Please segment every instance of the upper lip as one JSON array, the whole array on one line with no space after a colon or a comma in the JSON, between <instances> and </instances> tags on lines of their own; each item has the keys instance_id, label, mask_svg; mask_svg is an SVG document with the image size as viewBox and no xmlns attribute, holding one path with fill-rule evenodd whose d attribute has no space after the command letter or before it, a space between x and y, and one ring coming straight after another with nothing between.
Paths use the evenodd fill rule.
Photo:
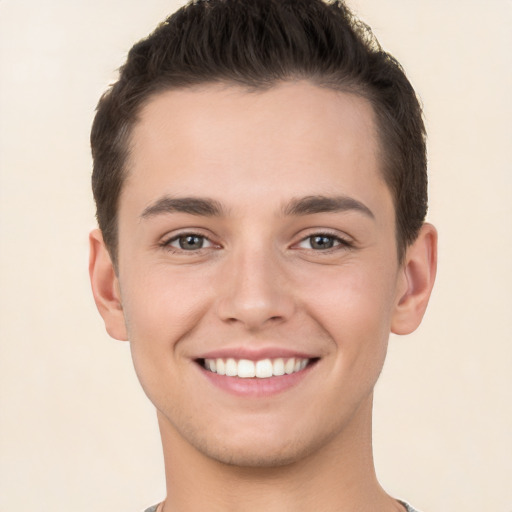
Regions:
<instances>
[{"instance_id":1,"label":"upper lip","mask_svg":"<svg viewBox=\"0 0 512 512\"><path fill-rule=\"evenodd\" d=\"M228 348L227 347L213 350L203 353L196 357L195 359L225 359L232 358L238 360L243 359L255 361L266 359L289 358L313 359L319 357L318 355L299 351L286 347L287 348L279 347L254 348L242 347L234 347Z\"/></svg>"}]
</instances>

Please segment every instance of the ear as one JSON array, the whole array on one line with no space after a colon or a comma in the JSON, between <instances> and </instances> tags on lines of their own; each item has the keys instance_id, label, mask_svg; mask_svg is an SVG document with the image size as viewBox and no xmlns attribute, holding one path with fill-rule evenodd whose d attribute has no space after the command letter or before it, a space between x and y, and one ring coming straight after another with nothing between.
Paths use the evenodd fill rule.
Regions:
<instances>
[{"instance_id":1,"label":"ear","mask_svg":"<svg viewBox=\"0 0 512 512\"><path fill-rule=\"evenodd\" d=\"M391 332L398 334L408 334L414 331L420 324L426 309L434 283L437 269L437 230L430 224L424 223L416 240L407 249L404 261L401 270L403 282L392 319Z\"/></svg>"},{"instance_id":2,"label":"ear","mask_svg":"<svg viewBox=\"0 0 512 512\"><path fill-rule=\"evenodd\" d=\"M110 336L116 339L125 341L128 339L121 299L119 284L109 253L106 247L100 229L95 229L89 234L90 249L89 268L89 272L94 299L98 310L104 321L106 330Z\"/></svg>"}]
</instances>

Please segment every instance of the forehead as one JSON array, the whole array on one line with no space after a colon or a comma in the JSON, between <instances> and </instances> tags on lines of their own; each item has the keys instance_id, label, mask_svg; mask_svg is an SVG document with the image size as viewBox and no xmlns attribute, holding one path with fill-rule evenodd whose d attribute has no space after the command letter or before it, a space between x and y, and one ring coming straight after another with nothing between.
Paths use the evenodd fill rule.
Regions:
<instances>
[{"instance_id":1,"label":"forehead","mask_svg":"<svg viewBox=\"0 0 512 512\"><path fill-rule=\"evenodd\" d=\"M169 91L158 94L145 105L132 132L127 180L121 198L121 207L125 196L139 196L141 209L151 201L157 193L195 195L199 187L220 199L246 202L253 191L255 200L261 199L269 188L281 187L283 195L331 194L335 185L337 193L365 196L368 201L387 190L379 172L378 144L373 109L367 100L355 95L319 87L307 82L284 83L264 91L251 91L237 86L213 85Z\"/></svg>"}]
</instances>

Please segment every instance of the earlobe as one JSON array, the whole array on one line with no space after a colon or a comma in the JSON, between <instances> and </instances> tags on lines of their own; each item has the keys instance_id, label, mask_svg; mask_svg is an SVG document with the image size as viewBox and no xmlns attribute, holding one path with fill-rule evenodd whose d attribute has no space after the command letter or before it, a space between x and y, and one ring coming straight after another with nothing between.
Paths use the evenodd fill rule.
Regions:
<instances>
[{"instance_id":1,"label":"earlobe","mask_svg":"<svg viewBox=\"0 0 512 512\"><path fill-rule=\"evenodd\" d=\"M89 236L90 247L89 268L89 273L94 299L99 312L104 320L106 330L110 336L116 339L124 341L128 339L127 334L118 281L110 256L103 240L102 234L99 229L94 229Z\"/></svg>"},{"instance_id":2,"label":"earlobe","mask_svg":"<svg viewBox=\"0 0 512 512\"><path fill-rule=\"evenodd\" d=\"M420 324L426 309L434 283L437 269L437 231L431 224L425 223L422 227L416 241L408 247L401 271L405 282L405 290L400 292L392 319L391 332L398 334L408 334L414 331Z\"/></svg>"}]
</instances>

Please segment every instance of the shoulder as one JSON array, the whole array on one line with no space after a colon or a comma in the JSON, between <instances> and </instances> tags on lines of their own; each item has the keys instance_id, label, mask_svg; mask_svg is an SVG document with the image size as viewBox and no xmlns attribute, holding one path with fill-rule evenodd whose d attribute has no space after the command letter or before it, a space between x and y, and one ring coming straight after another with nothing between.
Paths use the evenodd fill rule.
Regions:
<instances>
[{"instance_id":1,"label":"shoulder","mask_svg":"<svg viewBox=\"0 0 512 512\"><path fill-rule=\"evenodd\" d=\"M420 511L414 508L406 502L401 500L398 501L405 507L407 512L420 512ZM146 512L148 512L147 510Z\"/></svg>"}]
</instances>

